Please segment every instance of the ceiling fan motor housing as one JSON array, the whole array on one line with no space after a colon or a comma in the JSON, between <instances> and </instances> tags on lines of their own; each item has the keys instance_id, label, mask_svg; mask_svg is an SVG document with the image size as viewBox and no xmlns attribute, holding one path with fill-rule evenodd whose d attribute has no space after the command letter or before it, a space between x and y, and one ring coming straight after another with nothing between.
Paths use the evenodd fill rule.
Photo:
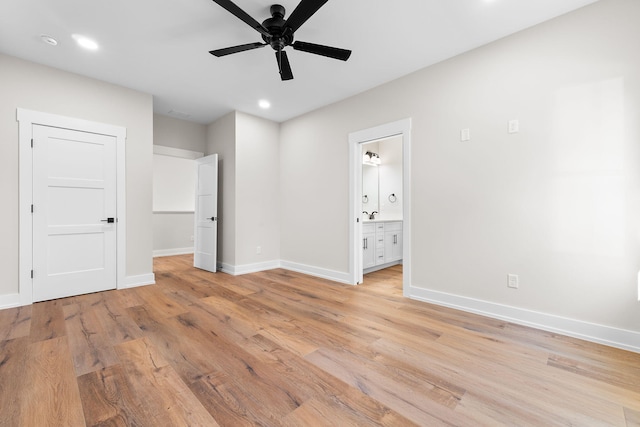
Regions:
<instances>
[{"instance_id":1,"label":"ceiling fan motor housing","mask_svg":"<svg viewBox=\"0 0 640 427\"><path fill-rule=\"evenodd\" d=\"M270 11L272 17L265 20L262 24L269 32L271 36L262 35L263 40L271 46L274 50L279 51L292 44L294 39L294 36L292 32L286 30L285 26L286 20L284 19L285 13L285 8L281 5L275 4L271 6Z\"/></svg>"}]
</instances>

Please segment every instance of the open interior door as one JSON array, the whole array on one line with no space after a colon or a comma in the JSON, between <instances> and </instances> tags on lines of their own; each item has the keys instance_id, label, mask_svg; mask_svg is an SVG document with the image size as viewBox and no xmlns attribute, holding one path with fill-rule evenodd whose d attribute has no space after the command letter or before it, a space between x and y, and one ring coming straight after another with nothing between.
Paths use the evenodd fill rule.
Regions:
<instances>
[{"instance_id":1,"label":"open interior door","mask_svg":"<svg viewBox=\"0 0 640 427\"><path fill-rule=\"evenodd\" d=\"M216 273L217 244L217 204L218 172L218 155L214 154L196 160L197 166L197 176L195 200L194 265L197 268Z\"/></svg>"}]
</instances>

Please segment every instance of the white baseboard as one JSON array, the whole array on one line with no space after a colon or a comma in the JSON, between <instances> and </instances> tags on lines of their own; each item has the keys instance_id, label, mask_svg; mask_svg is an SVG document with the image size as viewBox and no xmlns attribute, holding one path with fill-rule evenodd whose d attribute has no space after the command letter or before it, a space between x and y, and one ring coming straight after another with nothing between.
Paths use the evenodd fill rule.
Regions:
<instances>
[{"instance_id":1,"label":"white baseboard","mask_svg":"<svg viewBox=\"0 0 640 427\"><path fill-rule=\"evenodd\" d=\"M152 272L148 274L139 275L133 276L126 276L123 281L123 282L118 285L118 289L124 289L137 287L142 286L155 284L155 276Z\"/></svg>"},{"instance_id":2,"label":"white baseboard","mask_svg":"<svg viewBox=\"0 0 640 427\"><path fill-rule=\"evenodd\" d=\"M153 273L147 274L133 276L126 276L122 282L118 285L117 289L124 289L153 284L155 284L155 277ZM30 305L32 302L24 302L22 301L19 293L0 295L0 310L17 307L24 305Z\"/></svg>"},{"instance_id":3,"label":"white baseboard","mask_svg":"<svg viewBox=\"0 0 640 427\"><path fill-rule=\"evenodd\" d=\"M188 247L184 248L180 248L166 249L154 250L153 253L153 257L159 257L179 255L189 254L193 254L194 252L194 247Z\"/></svg>"},{"instance_id":4,"label":"white baseboard","mask_svg":"<svg viewBox=\"0 0 640 427\"><path fill-rule=\"evenodd\" d=\"M278 260L268 261L268 262L235 266L227 263L217 263L218 270L225 273L233 275L240 275L280 268L297 272L346 284L350 284L350 278L348 273L339 272L322 268L286 261Z\"/></svg>"},{"instance_id":5,"label":"white baseboard","mask_svg":"<svg viewBox=\"0 0 640 427\"><path fill-rule=\"evenodd\" d=\"M19 293L0 295L0 310L5 309L11 308L18 307L25 304L21 304L21 299Z\"/></svg>"},{"instance_id":6,"label":"white baseboard","mask_svg":"<svg viewBox=\"0 0 640 427\"><path fill-rule=\"evenodd\" d=\"M260 263L248 264L235 266L230 264L224 263L218 263L217 266L219 271L235 276L269 270L277 268L280 268L280 261L276 260Z\"/></svg>"},{"instance_id":7,"label":"white baseboard","mask_svg":"<svg viewBox=\"0 0 640 427\"><path fill-rule=\"evenodd\" d=\"M586 322L549 314L528 310L446 293L419 288L411 286L409 293L410 298L506 321L593 342L634 352L640 353L640 333Z\"/></svg>"},{"instance_id":8,"label":"white baseboard","mask_svg":"<svg viewBox=\"0 0 640 427\"><path fill-rule=\"evenodd\" d=\"M280 267L289 270L305 274L346 284L350 284L350 275L347 273L306 265L288 261L280 261Z\"/></svg>"}]
</instances>

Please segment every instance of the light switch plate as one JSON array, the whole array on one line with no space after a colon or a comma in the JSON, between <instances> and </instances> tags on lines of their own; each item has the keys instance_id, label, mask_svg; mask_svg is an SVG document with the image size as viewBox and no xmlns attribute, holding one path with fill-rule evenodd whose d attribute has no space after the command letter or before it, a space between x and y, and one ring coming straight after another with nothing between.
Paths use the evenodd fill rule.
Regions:
<instances>
[{"instance_id":1,"label":"light switch plate","mask_svg":"<svg viewBox=\"0 0 640 427\"><path fill-rule=\"evenodd\" d=\"M460 135L460 140L463 142L468 141L471 139L470 134L470 129L466 128L468 129L462 129Z\"/></svg>"},{"instance_id":2,"label":"light switch plate","mask_svg":"<svg viewBox=\"0 0 640 427\"><path fill-rule=\"evenodd\" d=\"M508 132L511 133L518 133L519 131L519 120L517 119L513 119L515 120L510 120L508 123Z\"/></svg>"}]
</instances>

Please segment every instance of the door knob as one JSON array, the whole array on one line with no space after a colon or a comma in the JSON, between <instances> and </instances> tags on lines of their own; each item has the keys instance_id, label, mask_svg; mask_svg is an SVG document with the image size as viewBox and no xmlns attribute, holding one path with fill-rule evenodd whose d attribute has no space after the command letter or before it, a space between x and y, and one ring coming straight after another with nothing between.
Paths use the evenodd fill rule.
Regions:
<instances>
[{"instance_id":1,"label":"door knob","mask_svg":"<svg viewBox=\"0 0 640 427\"><path fill-rule=\"evenodd\" d=\"M113 223L115 222L115 219L113 218L108 218L106 219L99 220L102 222Z\"/></svg>"},{"instance_id":2,"label":"door knob","mask_svg":"<svg viewBox=\"0 0 640 427\"><path fill-rule=\"evenodd\" d=\"M211 217L210 220L213 221L217 221L217 217Z\"/></svg>"}]
</instances>

